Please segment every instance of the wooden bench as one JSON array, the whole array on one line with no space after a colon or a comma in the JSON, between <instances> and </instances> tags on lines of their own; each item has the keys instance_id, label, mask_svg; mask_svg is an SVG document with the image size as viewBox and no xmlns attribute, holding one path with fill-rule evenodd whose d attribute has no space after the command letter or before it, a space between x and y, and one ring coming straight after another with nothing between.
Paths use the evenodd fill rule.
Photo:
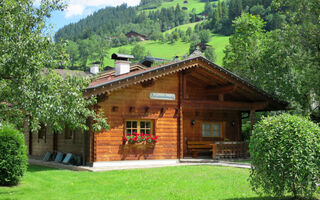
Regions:
<instances>
[{"instance_id":1,"label":"wooden bench","mask_svg":"<svg viewBox=\"0 0 320 200\"><path fill-rule=\"evenodd\" d=\"M192 152L192 156L193 158L197 158L198 157L198 153L201 152L211 152L212 150L212 141L188 141L187 144L187 148Z\"/></svg>"}]
</instances>

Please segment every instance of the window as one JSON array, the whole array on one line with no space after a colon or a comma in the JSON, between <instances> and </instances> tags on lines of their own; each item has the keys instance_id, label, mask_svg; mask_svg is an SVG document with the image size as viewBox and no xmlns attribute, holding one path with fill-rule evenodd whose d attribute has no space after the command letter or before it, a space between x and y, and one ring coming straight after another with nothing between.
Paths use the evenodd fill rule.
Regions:
<instances>
[{"instance_id":1,"label":"window","mask_svg":"<svg viewBox=\"0 0 320 200\"><path fill-rule=\"evenodd\" d=\"M131 135L133 133L141 133L150 135L154 134L152 132L153 124L151 120L127 120L126 123L126 128L125 126L126 131L126 135Z\"/></svg>"},{"instance_id":2,"label":"window","mask_svg":"<svg viewBox=\"0 0 320 200\"><path fill-rule=\"evenodd\" d=\"M65 140L69 140L73 139L74 133L73 129L72 131L67 125L65 128Z\"/></svg>"},{"instance_id":3,"label":"window","mask_svg":"<svg viewBox=\"0 0 320 200\"><path fill-rule=\"evenodd\" d=\"M202 136L205 137L222 137L223 123L224 122L203 122L202 125Z\"/></svg>"},{"instance_id":4,"label":"window","mask_svg":"<svg viewBox=\"0 0 320 200\"><path fill-rule=\"evenodd\" d=\"M41 127L38 133L38 139L45 139L46 137L46 127L42 125L41 126Z\"/></svg>"}]
</instances>

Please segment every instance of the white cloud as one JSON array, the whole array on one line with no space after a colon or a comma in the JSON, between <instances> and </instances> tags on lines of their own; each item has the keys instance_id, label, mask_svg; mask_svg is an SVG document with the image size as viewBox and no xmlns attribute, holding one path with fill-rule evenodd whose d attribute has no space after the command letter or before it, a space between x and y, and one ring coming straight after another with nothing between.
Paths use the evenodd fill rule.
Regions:
<instances>
[{"instance_id":1,"label":"white cloud","mask_svg":"<svg viewBox=\"0 0 320 200\"><path fill-rule=\"evenodd\" d=\"M83 5L71 4L70 4L65 11L65 16L68 18L75 15L82 15L84 10L85 10L85 7Z\"/></svg>"},{"instance_id":2,"label":"white cloud","mask_svg":"<svg viewBox=\"0 0 320 200\"><path fill-rule=\"evenodd\" d=\"M67 9L65 11L65 16L68 18L77 15L82 15L89 12L83 12L89 7L96 7L113 6L117 6L122 4L125 3L129 6L135 6L139 4L140 2L140 0L70 0L66 2L68 5ZM36 2L40 0L35 0Z\"/></svg>"}]
</instances>

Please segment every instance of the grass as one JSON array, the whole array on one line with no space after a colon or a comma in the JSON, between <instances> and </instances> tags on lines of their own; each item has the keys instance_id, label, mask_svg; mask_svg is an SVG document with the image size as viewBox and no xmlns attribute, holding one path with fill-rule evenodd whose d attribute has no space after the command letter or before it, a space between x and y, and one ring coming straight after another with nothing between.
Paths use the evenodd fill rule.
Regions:
<instances>
[{"instance_id":1,"label":"grass","mask_svg":"<svg viewBox=\"0 0 320 200\"><path fill-rule=\"evenodd\" d=\"M17 199L31 200L44 199L48 200L55 199L75 199L79 200L86 199L146 199L150 200L155 199L177 199L181 200L185 199L192 200L200 199L247 200L266 200L275 198L260 197L251 190L247 180L249 176L249 170L236 168L212 166L186 166L146 169L142 169L100 172L78 172L48 168L37 166L30 166L26 175L19 186L11 187L0 187L0 199L12 200Z\"/></svg>"},{"instance_id":2,"label":"grass","mask_svg":"<svg viewBox=\"0 0 320 200\"><path fill-rule=\"evenodd\" d=\"M179 29L185 32L189 27L193 28L191 29L194 30L195 25L198 24L202 23L204 21L200 21L198 22L190 23L178 26L173 28L169 30L164 32L163 35L165 35L167 33L172 33L175 29Z\"/></svg>"},{"instance_id":3,"label":"grass","mask_svg":"<svg viewBox=\"0 0 320 200\"><path fill-rule=\"evenodd\" d=\"M205 3L200 1L201 0L188 0L188 2L187 4L183 3L185 1L183 0L172 0L174 1L162 2L160 6L159 6L155 9L151 9L145 10L143 10L147 12L152 11L161 10L163 8L176 7L177 4L181 5L179 6L181 7L179 8L186 7L188 12L191 12L193 8L194 10L195 8L196 14L199 14L203 12L204 11Z\"/></svg>"},{"instance_id":4,"label":"grass","mask_svg":"<svg viewBox=\"0 0 320 200\"><path fill-rule=\"evenodd\" d=\"M181 57L182 56L186 55L189 51L190 43L186 43L179 40L176 42L172 44L168 42L167 43L163 43L159 41L156 41L149 40L145 41L142 41L137 44L139 44L145 48L147 52L150 52L153 57L157 57L161 58L172 59L176 55ZM225 47L228 43L229 42L229 38L230 37L217 34L212 34L211 40L210 40L209 44L215 48L217 59L215 63L219 64L217 65L222 65L222 61L224 56L224 52L223 52ZM108 54L105 59L104 63L105 67L106 65L110 66L114 66L114 61L110 59L112 53L117 53L121 47L122 48L131 51L134 45L130 44L131 45L125 45L120 47L112 48L108 51ZM90 60L89 63L91 62Z\"/></svg>"}]
</instances>

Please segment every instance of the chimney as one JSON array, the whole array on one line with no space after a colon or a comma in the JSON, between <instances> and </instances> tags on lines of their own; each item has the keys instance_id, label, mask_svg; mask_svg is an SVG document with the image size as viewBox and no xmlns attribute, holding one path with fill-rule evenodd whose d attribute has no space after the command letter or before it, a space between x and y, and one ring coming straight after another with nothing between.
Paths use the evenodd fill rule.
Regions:
<instances>
[{"instance_id":1,"label":"chimney","mask_svg":"<svg viewBox=\"0 0 320 200\"><path fill-rule=\"evenodd\" d=\"M135 58L131 55L117 54L112 54L112 59L116 60L115 61L115 75L117 76L127 73L131 72L130 71L130 66L131 62L128 60Z\"/></svg>"},{"instance_id":2,"label":"chimney","mask_svg":"<svg viewBox=\"0 0 320 200\"><path fill-rule=\"evenodd\" d=\"M96 74L100 73L99 72L99 63L92 63L92 66L90 68L90 73L95 75Z\"/></svg>"}]
</instances>

